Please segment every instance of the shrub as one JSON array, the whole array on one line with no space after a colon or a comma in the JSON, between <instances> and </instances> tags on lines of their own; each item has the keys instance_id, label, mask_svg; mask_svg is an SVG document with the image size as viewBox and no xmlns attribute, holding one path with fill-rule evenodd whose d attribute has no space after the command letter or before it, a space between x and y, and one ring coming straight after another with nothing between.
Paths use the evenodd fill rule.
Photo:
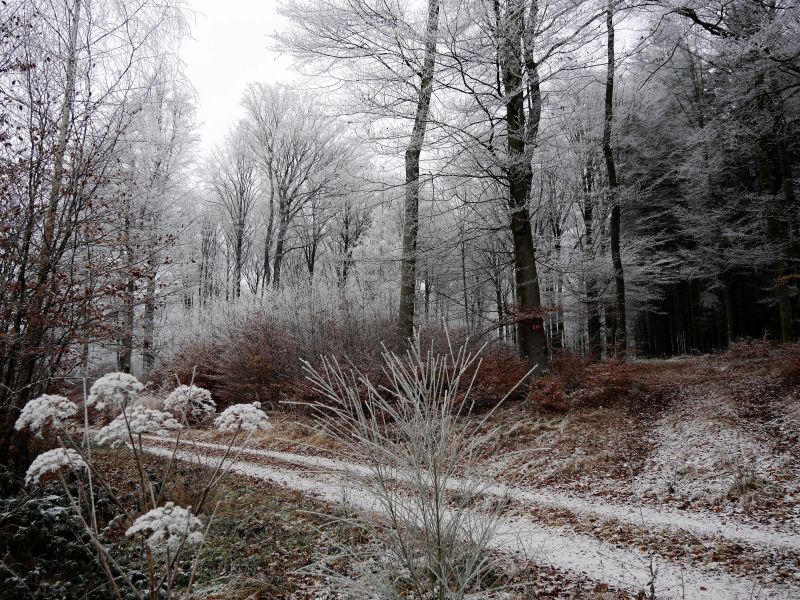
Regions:
<instances>
[{"instance_id":1,"label":"shrub","mask_svg":"<svg viewBox=\"0 0 800 600\"><path fill-rule=\"evenodd\" d=\"M164 402L164 409L172 414L179 420L186 418L187 422L196 425L204 425L210 423L216 411L216 405L209 391L196 385L181 385L171 392Z\"/></svg>"},{"instance_id":2,"label":"shrub","mask_svg":"<svg viewBox=\"0 0 800 600\"><path fill-rule=\"evenodd\" d=\"M735 359L744 359L763 358L768 357L772 347L771 342L765 337L761 339L743 338L738 339L730 344L726 353L726 358Z\"/></svg>"},{"instance_id":3,"label":"shrub","mask_svg":"<svg viewBox=\"0 0 800 600\"><path fill-rule=\"evenodd\" d=\"M571 391L578 389L585 381L587 371L593 363L589 358L562 351L553 357L550 367L553 374L561 381L565 388Z\"/></svg>"},{"instance_id":4,"label":"shrub","mask_svg":"<svg viewBox=\"0 0 800 600\"><path fill-rule=\"evenodd\" d=\"M476 367L475 356L468 353L465 346L451 353L422 352L418 338L412 348L405 354L383 353L390 400L360 373L343 370L338 361L324 359L319 372L306 365L310 381L326 402L317 405L320 429L339 441L350 456L369 465L370 472L359 485L355 503L370 510L346 514L337 520L375 542L369 547L343 545L335 557L325 557L305 570L312 575L323 575L332 591L346 598L397 598L412 592L413 597L461 600L492 588L499 561L490 551L504 502L486 503L485 480L477 465L494 450L482 429L489 415L473 420L463 417L472 401L462 393ZM359 567L354 574L341 572L335 566L343 557ZM366 411L360 387L368 388L369 398ZM383 425L388 422L394 425L388 430ZM372 513L378 506L379 517Z\"/></svg>"},{"instance_id":5,"label":"shrub","mask_svg":"<svg viewBox=\"0 0 800 600\"><path fill-rule=\"evenodd\" d=\"M475 375L474 383L469 395L469 403L472 409L481 410L495 408L508 393L507 401L521 401L527 396L529 384L527 376L532 366L525 360L521 358L510 348L506 346L498 346L482 355L481 361L471 366L465 374L466 378L462 384L465 388Z\"/></svg>"},{"instance_id":6,"label":"shrub","mask_svg":"<svg viewBox=\"0 0 800 600\"><path fill-rule=\"evenodd\" d=\"M569 402L564 385L559 377L553 374L546 374L536 380L531 384L528 399L535 406L547 411L560 412L566 412L569 408Z\"/></svg>"},{"instance_id":7,"label":"shrub","mask_svg":"<svg viewBox=\"0 0 800 600\"><path fill-rule=\"evenodd\" d=\"M320 356L329 356L350 363L377 385L388 383L382 371L381 356L384 344L389 348L398 348L395 322L377 320L369 323L344 318L340 320L315 317L307 322L289 323L263 310L253 310L200 339L189 342L159 368L150 379L156 384L171 389L176 384L176 374L181 384L189 384L194 371L194 385L210 390L220 410L236 403L260 402L269 409L277 409L282 401L296 407L320 397L308 387L301 365L301 359L316 365ZM503 396L497 392L502 386L503 373L511 364L513 384L528 370L515 366L513 352L502 350L497 356L487 355L489 363L496 362L495 379L488 382L475 398L486 397L486 404L496 403ZM448 337L442 328L426 328L420 334L420 346L442 354L449 351ZM492 364L487 364L486 373L493 370Z\"/></svg>"},{"instance_id":8,"label":"shrub","mask_svg":"<svg viewBox=\"0 0 800 600\"><path fill-rule=\"evenodd\" d=\"M800 344L792 344L784 347L782 355L779 361L779 375L783 383L789 386L796 386L800 385Z\"/></svg>"},{"instance_id":9,"label":"shrub","mask_svg":"<svg viewBox=\"0 0 800 600\"><path fill-rule=\"evenodd\" d=\"M631 390L633 383L632 368L629 362L615 360L609 360L600 363L592 364L586 371L586 379L582 387L573 394L573 399L577 404L587 407L594 407L611 405L626 398Z\"/></svg>"},{"instance_id":10,"label":"shrub","mask_svg":"<svg viewBox=\"0 0 800 600\"><path fill-rule=\"evenodd\" d=\"M64 497L57 495L60 485L56 483L45 486L43 496L14 495L0 499L0 553L6 568L0 570L0 596L7 598L65 599L70 598L104 599L114 597L91 543L89 533L84 531L81 524ZM125 593L122 598L135 598L133 594ZM96 490L98 494L103 495L103 490ZM100 497L99 504L107 499Z\"/></svg>"},{"instance_id":11,"label":"shrub","mask_svg":"<svg viewBox=\"0 0 800 600\"><path fill-rule=\"evenodd\" d=\"M23 408L15 424L15 429L19 431L26 429L41 439L43 433L47 430L58 431L66 428L72 418L76 415L78 408L75 403L63 396L45 394L29 401Z\"/></svg>"},{"instance_id":12,"label":"shrub","mask_svg":"<svg viewBox=\"0 0 800 600\"><path fill-rule=\"evenodd\" d=\"M601 406L609 406L629 398L634 384L632 364L622 361L610 360L592 364L583 359L575 357L561 357L553 362L553 372L532 382L528 399L532 404L545 410L564 412L574 408L595 408Z\"/></svg>"},{"instance_id":13,"label":"shrub","mask_svg":"<svg viewBox=\"0 0 800 600\"><path fill-rule=\"evenodd\" d=\"M239 323L222 337L193 342L181 350L167 363L160 368L154 379L162 385L174 386L176 375L181 384L188 384L194 375L194 385L207 389L215 399L219 410L239 402L273 402L282 399L291 382L301 377L297 350L288 332L278 327L270 318Z\"/></svg>"},{"instance_id":14,"label":"shrub","mask_svg":"<svg viewBox=\"0 0 800 600\"><path fill-rule=\"evenodd\" d=\"M124 445L130 452L138 479L128 491L129 497L136 498L138 511L123 503L117 488L111 486L102 466L92 454L88 425L84 431L84 448L80 449L75 439L67 433L60 446L40 453L28 468L24 483L34 492L48 489L48 482L55 474L68 503L53 495L31 500L37 504L58 501L60 506L51 510L46 516L72 515L68 527L87 552L94 549L104 577L112 589L100 597L128 598L129 592L140 599L145 588L151 598L172 598L176 581L182 581L190 545L198 546L194 562L188 574L187 593L190 597L204 535L202 522L196 515L202 510L213 488L230 472L233 443L239 433L272 428L258 403L229 407L217 420L218 429L233 432L225 451L202 479L202 485L188 489L190 500L185 507L161 499L165 490L175 491L179 482L172 467L176 460L192 460L201 465L201 457L179 449L179 440L173 440L171 448L151 447L145 452L142 441L143 434L165 435L183 427L172 415L137 403L137 397L143 386L130 374L112 373L97 380L86 403L103 412L115 407L122 412L94 436L94 442ZM108 537L124 525L127 538L142 533L148 538L135 559L126 552L120 552L121 563L111 550L122 550L123 543L116 544ZM191 396L199 389L182 386L172 397L173 408L180 405L201 404L204 413L211 413L214 405L205 389L196 399ZM51 412L68 400L58 396L51 396L33 405L26 417ZM7 589L24 589L34 596L27 581L6 565L9 578ZM151 470L153 460L152 455L169 457L169 464L162 474L155 476ZM113 519L98 519L100 503L109 504L109 498L114 505ZM146 577L138 571L129 572L123 566L127 558L146 568ZM55 592L48 587L43 597L75 597L82 594ZM20 551L12 549L0 555L3 560L10 554L15 560ZM43 420L26 418L22 420L25 426ZM0 513L0 534L6 516ZM0 473L0 488L7 485Z\"/></svg>"}]
</instances>

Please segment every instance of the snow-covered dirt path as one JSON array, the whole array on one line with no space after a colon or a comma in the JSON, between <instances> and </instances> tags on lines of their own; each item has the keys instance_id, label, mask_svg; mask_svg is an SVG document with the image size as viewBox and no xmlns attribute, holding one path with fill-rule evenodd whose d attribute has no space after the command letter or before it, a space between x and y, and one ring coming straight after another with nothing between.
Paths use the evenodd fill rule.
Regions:
<instances>
[{"instance_id":1,"label":"snow-covered dirt path","mask_svg":"<svg viewBox=\"0 0 800 600\"><path fill-rule=\"evenodd\" d=\"M588 535L575 532L566 527L549 526L522 514L501 519L495 544L497 548L565 571L579 573L610 586L637 592L648 587L656 571L654 586L659 598L734 600L766 598L787 600L800 597L800 582L765 588L753 579L695 565L687 561L672 561L633 548L619 547ZM357 477L369 474L366 467L325 458L264 450L247 450L241 454L286 463L286 468L260 461L238 460L231 467L232 472L273 483L336 504L346 501L354 507L368 511L378 511L376 503L357 483ZM695 516L673 511L667 514L657 511L572 498L564 494L518 490L497 485L494 491L524 502L588 512L617 519L626 518L640 527L693 528L694 532L744 540L756 545L782 545L797 549L800 545L796 534L729 523L704 516ZM191 442L208 451L198 459L205 466L214 466L225 447L217 444ZM171 456L170 439L150 439L146 451L162 456ZM175 455L178 460L197 462L198 456L194 451L181 450Z\"/></svg>"},{"instance_id":2,"label":"snow-covered dirt path","mask_svg":"<svg viewBox=\"0 0 800 600\"><path fill-rule=\"evenodd\" d=\"M665 508L661 509L596 499L589 500L555 490L532 490L495 483L488 483L480 487L482 491L525 504L530 504L612 519L648 529L669 529L686 531L701 536L714 536L728 540L773 547L785 547L800 551L800 533L769 526L755 526L736 522L729 518ZM260 457L296 465L324 473L335 472L366 476L371 473L368 467L348 462L317 456L232 446L232 453ZM225 452L226 445L194 441L190 445L208 450ZM175 443L172 439L150 437L162 443ZM453 480L453 487L460 487L458 480Z\"/></svg>"}]
</instances>

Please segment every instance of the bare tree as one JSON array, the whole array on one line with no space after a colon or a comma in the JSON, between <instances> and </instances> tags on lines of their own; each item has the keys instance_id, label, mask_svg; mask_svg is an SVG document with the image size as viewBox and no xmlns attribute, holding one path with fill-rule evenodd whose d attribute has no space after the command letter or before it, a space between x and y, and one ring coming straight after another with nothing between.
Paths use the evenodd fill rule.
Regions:
<instances>
[{"instance_id":1,"label":"bare tree","mask_svg":"<svg viewBox=\"0 0 800 600\"><path fill-rule=\"evenodd\" d=\"M615 277L616 294L615 299L614 332L614 348L617 355L624 356L626 351L626 330L625 279L620 247L621 208L617 190L618 184L612 142L615 66L615 31L614 27L615 5L614 0L608 0L606 12L607 44L607 72L605 94L603 140L603 153L606 165L611 209L611 251Z\"/></svg>"},{"instance_id":2,"label":"bare tree","mask_svg":"<svg viewBox=\"0 0 800 600\"><path fill-rule=\"evenodd\" d=\"M237 299L241 294L241 286L244 267L251 249L253 232L253 212L261 190L255 158L245 136L244 125L240 125L237 129L231 131L224 146L215 149L208 168L208 183L214 194L214 203L218 205L221 213L226 221L224 232L230 253L232 270L231 277L231 295Z\"/></svg>"},{"instance_id":3,"label":"bare tree","mask_svg":"<svg viewBox=\"0 0 800 600\"><path fill-rule=\"evenodd\" d=\"M291 0L284 5L283 12L292 22L292 31L278 37L281 45L301 59L318 65L336 79L347 83L357 104L353 109L372 118L410 120L412 124L404 154L405 177L398 327L401 338L409 340L413 332L417 282L416 275L420 174L420 159L425 139L433 91L439 27L440 0L427 1L424 18L417 18L412 9L400 3L373 2L369 0L323 3Z\"/></svg>"},{"instance_id":4,"label":"bare tree","mask_svg":"<svg viewBox=\"0 0 800 600\"><path fill-rule=\"evenodd\" d=\"M75 353L74 341L110 340L114 334L106 319L107 307L117 303L115 283L124 264L120 231L124 227L117 202L129 195L124 175L124 142L142 105L141 90L148 87L146 75L154 64L174 60L174 43L185 33L185 20L179 5L172 2L153 3L148 0L129 3L70 1L51 3L14 2L11 12L24 25L24 35L14 37L13 58L0 75L1 97L14 103L16 109L2 118L25 135L5 140L4 159L11 154L21 169L6 180L4 215L20 217L11 230L15 235L3 239L2 268L0 333L4 339L0 347L0 403L13 415L16 406L46 386L48 381L59 369L85 363L85 353ZM169 38L161 35L168 27L172 33Z\"/></svg>"},{"instance_id":5,"label":"bare tree","mask_svg":"<svg viewBox=\"0 0 800 600\"><path fill-rule=\"evenodd\" d=\"M424 140L433 89L433 81L436 58L439 14L439 0L429 0L427 21L424 37L425 52L421 70L416 73L419 78L419 92L410 141L405 153L405 197L402 247L398 331L401 339L411 340L413 335L416 293L416 259L419 207L419 181L420 157Z\"/></svg>"},{"instance_id":6,"label":"bare tree","mask_svg":"<svg viewBox=\"0 0 800 600\"><path fill-rule=\"evenodd\" d=\"M271 284L276 288L280 286L282 262L286 251L287 233L292 223L305 206L331 192L341 170L345 168L353 151L346 141L340 125L316 109L309 98L283 87L255 84L249 87L242 102L248 116L246 123L255 144L254 148L269 189L270 219L265 246L265 257L271 243L273 210L277 210L276 235Z\"/></svg>"}]
</instances>

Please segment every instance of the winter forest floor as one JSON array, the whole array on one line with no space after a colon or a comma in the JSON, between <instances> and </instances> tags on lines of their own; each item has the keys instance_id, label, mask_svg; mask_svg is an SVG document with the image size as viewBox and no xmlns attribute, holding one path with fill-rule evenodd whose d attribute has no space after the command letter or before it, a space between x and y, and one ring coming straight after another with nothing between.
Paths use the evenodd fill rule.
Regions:
<instances>
[{"instance_id":1,"label":"winter forest floor","mask_svg":"<svg viewBox=\"0 0 800 600\"><path fill-rule=\"evenodd\" d=\"M729 355L633 363L635 394L623 402L557 412L543 410L523 401L508 404L491 417L497 445L483 474L493 482L489 492L509 500L494 549L507 555L517 576L537 581L532 597L635 597L642 590L661 598L800 598L800 389L778 376L773 359ZM305 510L335 515L339 510L375 510L356 484L367 467L340 459L336 446L316 433L304 416L274 415L275 429L254 439L238 457L223 493L233 494L242 513L224 514L214 528L222 543L242 527L284 529L272 555L256 544L241 549L257 569L239 581L243 590L225 589L220 597L247 596L260 589L263 597L289 597L268 590L274 569L288 573L293 570L276 566L275 559L287 560L292 544L311 544L317 552L331 546L318 539L321 516L291 517ZM197 451L211 465L225 449L212 432L196 432L177 457L193 461ZM169 455L168 441L151 438L147 442L150 453ZM292 598L314 597L303 591L307 582L301 579L292 584ZM235 544L245 544L246 536L236 536ZM212 546L208 554L229 552ZM226 565L219 563L219 574L225 574Z\"/></svg>"}]
</instances>

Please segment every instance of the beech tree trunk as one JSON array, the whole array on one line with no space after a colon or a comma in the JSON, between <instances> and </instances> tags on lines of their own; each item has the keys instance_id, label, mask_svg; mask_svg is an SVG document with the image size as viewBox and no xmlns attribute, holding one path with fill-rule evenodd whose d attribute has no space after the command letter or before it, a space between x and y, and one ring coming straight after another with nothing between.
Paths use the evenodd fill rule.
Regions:
<instances>
[{"instance_id":1,"label":"beech tree trunk","mask_svg":"<svg viewBox=\"0 0 800 600\"><path fill-rule=\"evenodd\" d=\"M756 146L756 163L761 193L771 196L771 200L767 215L767 239L774 246L775 257L772 264L774 290L778 305L782 342L789 342L793 337L793 314L788 283L785 278L787 267L785 255L790 247L790 215L795 209L791 167L781 157L786 154L785 129L782 125L783 117L765 87L765 78L763 73L759 73L756 78L755 86L759 93L757 106L762 114L771 115L772 126L770 131L763 131L759 136Z\"/></svg>"},{"instance_id":2,"label":"beech tree trunk","mask_svg":"<svg viewBox=\"0 0 800 600\"><path fill-rule=\"evenodd\" d=\"M144 378L148 378L155 365L155 324L156 302L156 279L158 266L155 256L151 255L148 261L147 283L145 292L143 326L143 340L142 344L143 348L142 367Z\"/></svg>"},{"instance_id":3,"label":"beech tree trunk","mask_svg":"<svg viewBox=\"0 0 800 600\"><path fill-rule=\"evenodd\" d=\"M124 249L126 257L126 270L125 274L126 280L122 304L119 346L117 357L118 370L125 373L130 373L132 365L133 341L134 334L135 286L133 248L133 244L131 239L133 226L131 216L131 202L128 198L125 208L124 224L125 232L125 238Z\"/></svg>"},{"instance_id":4,"label":"beech tree trunk","mask_svg":"<svg viewBox=\"0 0 800 600\"><path fill-rule=\"evenodd\" d=\"M515 292L518 313L516 317L516 341L518 352L536 366L536 373L547 368L546 338L541 310L541 300L532 230L528 205L533 174L531 160L537 137L541 115L541 93L537 62L533 59L534 24L538 16L537 1L532 2L526 27L525 4L522 0L512 0L509 4L498 56L506 99L507 150L508 154L506 169L509 191L510 227L514 254ZM527 88L528 113L526 118L524 92ZM523 65L528 77L527 87L523 78Z\"/></svg>"},{"instance_id":5,"label":"beech tree trunk","mask_svg":"<svg viewBox=\"0 0 800 600\"><path fill-rule=\"evenodd\" d=\"M466 253L463 224L462 224L460 248L461 266L461 279L463 295L464 317L465 326L468 332L471 332L468 292L467 286L466 263Z\"/></svg>"},{"instance_id":6,"label":"beech tree trunk","mask_svg":"<svg viewBox=\"0 0 800 600\"><path fill-rule=\"evenodd\" d=\"M271 282L270 255L274 226L274 192L271 188L270 192L269 203L269 215L265 239L263 258L263 275L262 296Z\"/></svg>"},{"instance_id":7,"label":"beech tree trunk","mask_svg":"<svg viewBox=\"0 0 800 600\"><path fill-rule=\"evenodd\" d=\"M422 71L418 73L420 80L419 94L411 137L405 155L405 197L401 263L400 268L400 293L398 331L401 340L407 340L413 337L416 289L416 260L419 202L419 164L427 123L433 86L433 78L436 59L440 0L429 0L427 22L425 37L425 54Z\"/></svg>"},{"instance_id":8,"label":"beech tree trunk","mask_svg":"<svg viewBox=\"0 0 800 600\"><path fill-rule=\"evenodd\" d=\"M614 0L609 0L606 16L607 34L607 75L605 95L605 113L603 137L603 152L607 168L610 202L611 206L610 241L612 260L615 278L615 333L613 341L616 356L625 356L627 344L626 315L625 280L620 246L621 209L617 192L617 177L611 142L613 118L614 79L615 75L615 33L613 21L614 13Z\"/></svg>"},{"instance_id":9,"label":"beech tree trunk","mask_svg":"<svg viewBox=\"0 0 800 600\"><path fill-rule=\"evenodd\" d=\"M589 272L586 276L585 284L586 288L587 330L587 353L590 360L597 361L601 359L602 354L601 326L597 286L593 273ZM585 253L590 260L594 258L594 229L593 225L594 209L592 194L593 188L592 172L588 172L585 186L586 196L583 214L585 233Z\"/></svg>"},{"instance_id":10,"label":"beech tree trunk","mask_svg":"<svg viewBox=\"0 0 800 600\"><path fill-rule=\"evenodd\" d=\"M729 346L735 339L735 326L733 305L731 287L730 277L727 272L722 272L720 275L720 279L722 286L722 291L723 303L725 311L725 323L727 343Z\"/></svg>"},{"instance_id":11,"label":"beech tree trunk","mask_svg":"<svg viewBox=\"0 0 800 600\"><path fill-rule=\"evenodd\" d=\"M272 283L275 290L279 289L280 285L282 262L284 251L285 240L288 229L289 221L289 216L282 208L280 216L280 221L277 233L276 242L276 246L273 265Z\"/></svg>"}]
</instances>

